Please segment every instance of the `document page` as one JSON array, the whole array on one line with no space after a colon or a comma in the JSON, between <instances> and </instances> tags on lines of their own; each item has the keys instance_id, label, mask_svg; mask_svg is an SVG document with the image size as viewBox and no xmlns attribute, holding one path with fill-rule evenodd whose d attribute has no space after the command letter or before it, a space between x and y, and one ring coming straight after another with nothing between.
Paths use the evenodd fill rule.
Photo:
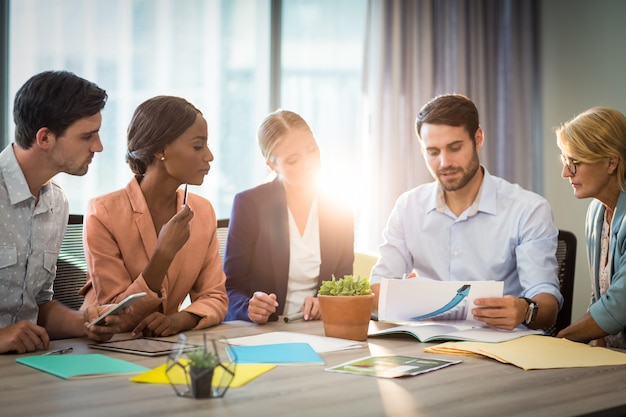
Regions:
<instances>
[{"instance_id":1,"label":"document page","mask_svg":"<svg viewBox=\"0 0 626 417\"><path fill-rule=\"evenodd\" d=\"M365 347L365 343L330 337L293 332L279 331L277 332L270 332L256 335L231 338L224 340L227 343L237 346L250 346L265 345L279 343L307 343L312 347L315 352L320 353Z\"/></svg>"},{"instance_id":2,"label":"document page","mask_svg":"<svg viewBox=\"0 0 626 417\"><path fill-rule=\"evenodd\" d=\"M543 334L542 330L519 329L511 331L507 330L501 330L489 327L470 327L466 325L448 325L447 322L422 322L412 325L404 325L371 332L367 335L371 337L398 334L406 334L414 337L421 342L459 340L475 341L496 343L506 341L533 334Z\"/></svg>"},{"instance_id":3,"label":"document page","mask_svg":"<svg viewBox=\"0 0 626 417\"><path fill-rule=\"evenodd\" d=\"M497 281L439 281L420 277L411 279L382 279L380 290L378 317L380 321L388 321L402 323L413 323L425 320L459 320L471 322L477 326L482 326L483 324L473 319L471 311L475 306L474 301L478 297L503 297L503 282Z\"/></svg>"}]
</instances>

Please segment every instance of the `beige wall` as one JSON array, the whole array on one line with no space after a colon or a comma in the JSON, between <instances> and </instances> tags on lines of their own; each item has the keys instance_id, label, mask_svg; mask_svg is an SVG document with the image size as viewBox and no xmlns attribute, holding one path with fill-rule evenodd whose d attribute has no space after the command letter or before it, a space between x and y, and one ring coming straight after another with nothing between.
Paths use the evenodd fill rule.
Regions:
<instances>
[{"instance_id":1,"label":"beige wall","mask_svg":"<svg viewBox=\"0 0 626 417\"><path fill-rule=\"evenodd\" d=\"M557 227L575 232L578 238L577 267L574 299L573 320L578 319L587 309L590 292L590 286L586 255L584 251L584 218L589 200L575 200L569 182L560 178L561 166L555 141L554 128L587 108L597 105L613 106L626 114L626 2L622 0L541 0L541 19L542 101L544 152L544 192L554 210Z\"/></svg>"}]
</instances>

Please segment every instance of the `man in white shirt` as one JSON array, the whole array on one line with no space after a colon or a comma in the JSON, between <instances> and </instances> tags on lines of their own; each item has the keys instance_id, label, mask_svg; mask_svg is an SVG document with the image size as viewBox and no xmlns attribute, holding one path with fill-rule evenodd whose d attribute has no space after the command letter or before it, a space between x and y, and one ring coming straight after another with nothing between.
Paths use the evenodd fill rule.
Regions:
<instances>
[{"instance_id":1,"label":"man in white shirt","mask_svg":"<svg viewBox=\"0 0 626 417\"><path fill-rule=\"evenodd\" d=\"M553 222L553 214L547 201L542 197L490 174L480 163L478 153L484 142L484 133L480 126L477 108L467 97L456 94L438 96L424 106L417 117L416 132L422 146L423 155L435 182L420 186L403 194L397 201L383 234L385 240L379 249L379 260L372 271L371 283L373 292L379 294L381 278L400 278L407 274L449 281L493 280L503 281L505 297L499 298L484 298L475 300L478 307L472 310L474 318L493 327L510 330L522 324L533 329L546 328L554 323L562 301L557 275L556 250L558 231Z\"/></svg>"},{"instance_id":2,"label":"man in white shirt","mask_svg":"<svg viewBox=\"0 0 626 417\"><path fill-rule=\"evenodd\" d=\"M15 141L0 152L0 353L11 352L21 353L48 348L50 339L87 336L97 340L106 340L118 331L119 317L108 316L106 326L93 326L87 330L86 324L108 309L108 306L91 306L84 311L74 311L53 300L53 283L56 272L56 262L67 224L69 211L67 199L61 188L51 180L60 171L73 175L85 175L95 153L103 150L99 135L102 117L101 112L107 100L106 92L94 84L67 71L47 71L31 77L17 92L14 105Z\"/></svg>"}]
</instances>

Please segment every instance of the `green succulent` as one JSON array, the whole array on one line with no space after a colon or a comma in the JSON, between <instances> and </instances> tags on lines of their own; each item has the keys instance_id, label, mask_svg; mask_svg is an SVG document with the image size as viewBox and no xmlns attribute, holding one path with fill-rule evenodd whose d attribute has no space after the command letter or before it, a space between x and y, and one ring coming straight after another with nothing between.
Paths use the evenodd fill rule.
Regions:
<instances>
[{"instance_id":1,"label":"green succulent","mask_svg":"<svg viewBox=\"0 0 626 417\"><path fill-rule=\"evenodd\" d=\"M346 275L342 278L338 279L332 274L332 280L328 281L323 281L318 293L319 295L342 296L350 296L367 295L371 294L370 283L368 279L359 276L355 279L352 275Z\"/></svg>"},{"instance_id":2,"label":"green succulent","mask_svg":"<svg viewBox=\"0 0 626 417\"><path fill-rule=\"evenodd\" d=\"M214 352L208 351L205 348L201 347L188 353L187 355L189 359L189 366L197 368L211 368L216 367L218 363L217 358Z\"/></svg>"}]
</instances>

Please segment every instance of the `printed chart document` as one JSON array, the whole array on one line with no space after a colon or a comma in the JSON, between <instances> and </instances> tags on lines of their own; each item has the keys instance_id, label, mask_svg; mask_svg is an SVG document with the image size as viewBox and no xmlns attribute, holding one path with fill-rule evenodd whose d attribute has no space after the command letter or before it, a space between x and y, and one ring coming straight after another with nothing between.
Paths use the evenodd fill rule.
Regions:
<instances>
[{"instance_id":1,"label":"printed chart document","mask_svg":"<svg viewBox=\"0 0 626 417\"><path fill-rule=\"evenodd\" d=\"M399 334L406 334L414 337L420 342L443 341L455 340L460 341L472 341L496 343L515 339L524 336L536 334L543 334L542 330L512 330L514 331L503 330L487 327L475 327L465 324L458 324L454 325L443 322L432 322L423 322L412 325L402 325L372 332L367 335L370 337Z\"/></svg>"},{"instance_id":2,"label":"printed chart document","mask_svg":"<svg viewBox=\"0 0 626 417\"><path fill-rule=\"evenodd\" d=\"M497 281L440 281L420 277L411 279L382 279L381 283L378 314L379 321L389 321L405 324L428 320L446 321L451 320L463 320L477 327L484 325L474 320L470 310L475 307L474 300L478 298L503 296L503 282Z\"/></svg>"},{"instance_id":3,"label":"printed chart document","mask_svg":"<svg viewBox=\"0 0 626 417\"><path fill-rule=\"evenodd\" d=\"M455 364L461 363L461 360L446 360L405 356L399 355L386 355L382 356L370 356L347 362L330 368L325 368L326 371L346 373L387 378L395 378L399 377L412 376L440 369Z\"/></svg>"}]
</instances>

